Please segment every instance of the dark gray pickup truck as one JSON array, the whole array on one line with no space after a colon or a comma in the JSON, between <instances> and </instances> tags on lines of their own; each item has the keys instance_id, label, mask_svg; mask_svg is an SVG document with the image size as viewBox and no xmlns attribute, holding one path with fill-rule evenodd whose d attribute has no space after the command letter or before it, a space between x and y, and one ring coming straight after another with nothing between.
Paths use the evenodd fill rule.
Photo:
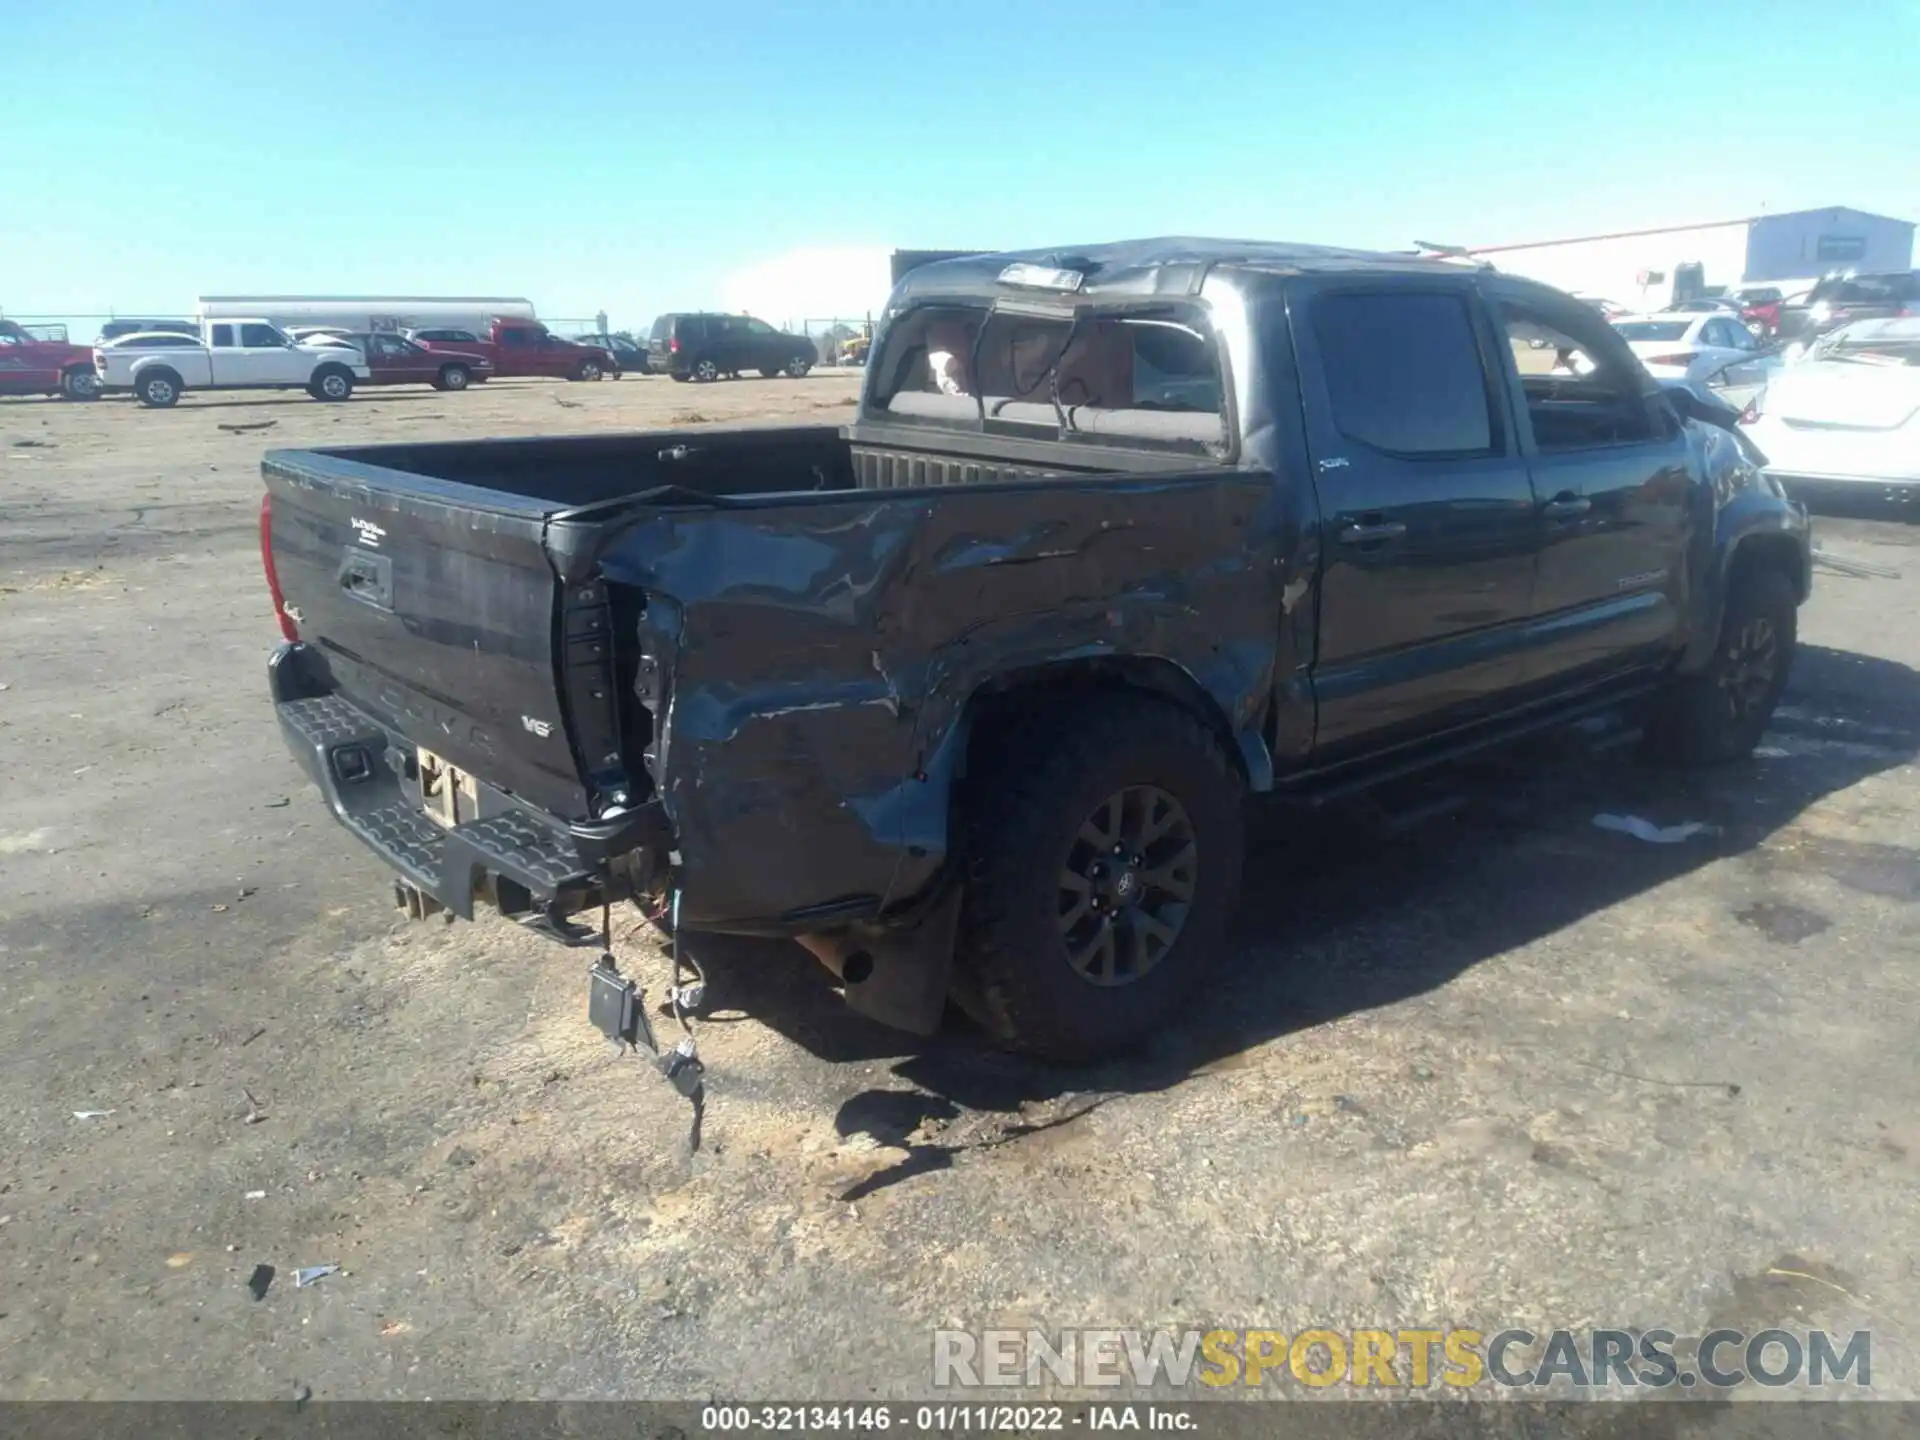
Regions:
<instances>
[{"instance_id":1,"label":"dark gray pickup truck","mask_svg":"<svg viewBox=\"0 0 1920 1440\"><path fill-rule=\"evenodd\" d=\"M261 544L285 643L270 659L271 692L289 743L341 821L387 862L407 909L469 916L483 903L563 939L592 940L606 902L674 903L680 928L800 938L842 978L849 1003L896 1026L931 1032L950 994L1003 1041L1066 1057L1112 1050L1166 1018L1219 951L1240 876L1247 797L1345 790L1626 701L1642 707L1647 745L1682 761L1723 762L1755 746L1785 681L1811 564L1806 514L1762 476L1755 453L1695 396L1661 391L1598 315L1561 292L1458 261L1293 246L1173 240L937 262L902 278L878 328L857 416L848 428L753 429L396 445L268 454Z\"/></svg>"}]
</instances>

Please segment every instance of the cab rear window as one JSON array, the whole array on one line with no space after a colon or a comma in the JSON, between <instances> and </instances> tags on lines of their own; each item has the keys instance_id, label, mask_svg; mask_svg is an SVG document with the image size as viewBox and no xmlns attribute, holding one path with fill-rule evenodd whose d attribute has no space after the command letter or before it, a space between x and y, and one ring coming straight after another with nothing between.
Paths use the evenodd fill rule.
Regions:
<instances>
[{"instance_id":1,"label":"cab rear window","mask_svg":"<svg viewBox=\"0 0 1920 1440\"><path fill-rule=\"evenodd\" d=\"M1217 344L1203 315L1187 307L1134 308L1039 315L967 305L933 305L911 310L889 326L882 343L868 402L869 413L919 425L1094 443L1174 449L1219 457L1228 449L1226 404Z\"/></svg>"}]
</instances>

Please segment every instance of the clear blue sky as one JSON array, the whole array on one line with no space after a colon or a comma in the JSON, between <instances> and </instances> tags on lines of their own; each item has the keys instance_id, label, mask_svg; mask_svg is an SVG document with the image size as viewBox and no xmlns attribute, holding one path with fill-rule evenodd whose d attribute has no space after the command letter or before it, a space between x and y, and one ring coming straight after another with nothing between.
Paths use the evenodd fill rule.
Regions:
<instances>
[{"instance_id":1,"label":"clear blue sky","mask_svg":"<svg viewBox=\"0 0 1920 1440\"><path fill-rule=\"evenodd\" d=\"M804 245L1015 246L1176 232L1398 246L1420 239L1473 245L1832 204L1920 219L1920 2L1850 4L1501 0L1455 5L1228 0L1216 4L853 3L849 0L518 0L260 0L0 1L0 304L11 314L184 309L202 292L522 293L552 316L609 311L617 323L642 324L657 310L715 303L726 274Z\"/></svg>"}]
</instances>

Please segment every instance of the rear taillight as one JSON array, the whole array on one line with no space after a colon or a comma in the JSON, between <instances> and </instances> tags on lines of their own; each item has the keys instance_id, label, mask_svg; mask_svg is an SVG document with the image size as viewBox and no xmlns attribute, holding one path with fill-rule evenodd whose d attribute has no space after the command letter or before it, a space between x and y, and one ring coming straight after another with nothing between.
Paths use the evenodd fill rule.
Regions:
<instances>
[{"instance_id":1,"label":"rear taillight","mask_svg":"<svg viewBox=\"0 0 1920 1440\"><path fill-rule=\"evenodd\" d=\"M668 348L669 352L678 352L680 348L680 343L676 336L668 340Z\"/></svg>"},{"instance_id":2,"label":"rear taillight","mask_svg":"<svg viewBox=\"0 0 1920 1440\"><path fill-rule=\"evenodd\" d=\"M1738 423L1744 425L1753 423L1759 419L1762 413L1762 401L1764 397L1764 390L1757 393L1751 398L1739 417Z\"/></svg>"},{"instance_id":3,"label":"rear taillight","mask_svg":"<svg viewBox=\"0 0 1920 1440\"><path fill-rule=\"evenodd\" d=\"M284 639L290 643L297 643L300 638L295 622L287 612L272 553L271 534L271 494L262 494L259 521L261 560L275 616Z\"/></svg>"},{"instance_id":4,"label":"rear taillight","mask_svg":"<svg viewBox=\"0 0 1920 1440\"><path fill-rule=\"evenodd\" d=\"M1643 363L1647 365L1656 365L1686 367L1691 363L1693 356L1685 353L1646 357Z\"/></svg>"}]
</instances>

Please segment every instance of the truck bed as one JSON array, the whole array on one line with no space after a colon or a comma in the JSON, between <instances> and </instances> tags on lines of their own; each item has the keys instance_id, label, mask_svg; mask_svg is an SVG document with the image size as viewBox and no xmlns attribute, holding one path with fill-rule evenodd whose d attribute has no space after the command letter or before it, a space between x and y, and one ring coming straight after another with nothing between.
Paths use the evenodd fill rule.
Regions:
<instances>
[{"instance_id":1,"label":"truck bed","mask_svg":"<svg viewBox=\"0 0 1920 1440\"><path fill-rule=\"evenodd\" d=\"M984 679L1068 656L1158 657L1230 715L1252 716L1270 684L1279 570L1261 559L1273 518L1271 477L1156 454L941 434L937 450L905 426L863 432L817 427L397 445L268 454L265 541L299 639L274 682L284 721L343 819L378 791L383 820L358 826L363 837L402 820L422 890L466 913L471 876L436 877L503 827L581 841L651 808L676 847L692 923L777 930L824 896L851 913L871 913L923 884L943 858L955 722ZM362 726L376 774L344 784L327 770L325 737ZM420 822L422 788L447 767L456 793L445 846ZM528 887L539 902L566 889L566 865L541 838L545 881Z\"/></svg>"}]
</instances>

